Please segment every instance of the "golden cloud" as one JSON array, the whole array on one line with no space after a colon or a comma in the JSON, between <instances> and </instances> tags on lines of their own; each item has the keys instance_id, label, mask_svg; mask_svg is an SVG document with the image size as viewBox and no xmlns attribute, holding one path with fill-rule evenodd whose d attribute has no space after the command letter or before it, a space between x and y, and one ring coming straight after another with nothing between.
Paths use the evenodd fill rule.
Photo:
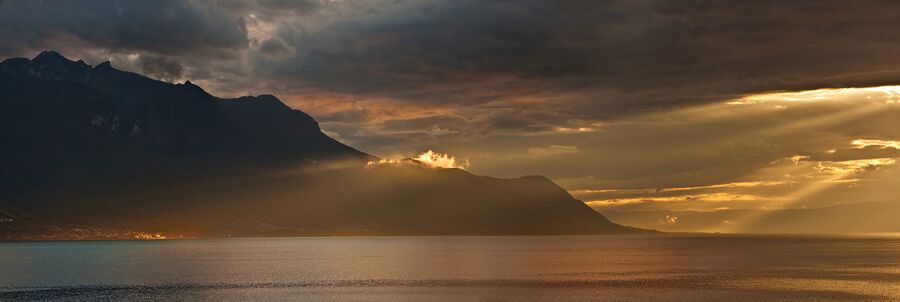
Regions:
<instances>
[{"instance_id":1,"label":"golden cloud","mask_svg":"<svg viewBox=\"0 0 900 302\"><path fill-rule=\"evenodd\" d=\"M453 169L466 169L470 165L468 160L457 160L456 157L443 153L436 152L432 150L427 150L427 151L410 158L402 159L382 159L368 162L366 166L387 165L399 165L415 163L430 168Z\"/></svg>"},{"instance_id":2,"label":"golden cloud","mask_svg":"<svg viewBox=\"0 0 900 302\"><path fill-rule=\"evenodd\" d=\"M855 148L860 149L868 147L876 147L884 149L891 148L900 150L900 141L877 140L873 139L857 139L850 142Z\"/></svg>"}]
</instances>

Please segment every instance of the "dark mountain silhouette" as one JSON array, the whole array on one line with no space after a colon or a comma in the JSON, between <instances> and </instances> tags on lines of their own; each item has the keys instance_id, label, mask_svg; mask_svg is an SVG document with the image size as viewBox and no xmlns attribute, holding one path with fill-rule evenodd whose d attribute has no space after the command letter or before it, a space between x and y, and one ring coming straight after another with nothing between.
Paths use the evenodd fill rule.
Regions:
<instances>
[{"instance_id":1,"label":"dark mountain silhouette","mask_svg":"<svg viewBox=\"0 0 900 302\"><path fill-rule=\"evenodd\" d=\"M290 108L271 95L225 99L214 97L192 83L172 84L115 69L107 62L92 67L81 61L74 62L49 50L31 60L18 58L0 62L0 179L0 230L8 237L26 237L78 230L89 233L93 230L157 231L198 236L340 234L527 234L628 233L642 231L613 224L545 178L536 176L513 179L497 179L474 175L460 169L434 169L411 163L365 167L374 157L337 142L322 133L316 121L307 114Z\"/></svg>"}]
</instances>

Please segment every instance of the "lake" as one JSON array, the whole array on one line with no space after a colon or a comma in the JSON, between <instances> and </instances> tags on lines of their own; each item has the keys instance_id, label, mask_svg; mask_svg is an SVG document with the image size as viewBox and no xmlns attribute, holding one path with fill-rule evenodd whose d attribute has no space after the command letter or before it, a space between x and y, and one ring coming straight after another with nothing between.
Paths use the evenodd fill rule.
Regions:
<instances>
[{"instance_id":1,"label":"lake","mask_svg":"<svg viewBox=\"0 0 900 302\"><path fill-rule=\"evenodd\" d=\"M646 235L598 236L456 237L335 237L135 241L0 242L0 301L166 300L210 300L223 301L274 300L494 301L549 300L670 301L674 300L729 301L790 300L843 301L900 300L900 236Z\"/></svg>"}]
</instances>

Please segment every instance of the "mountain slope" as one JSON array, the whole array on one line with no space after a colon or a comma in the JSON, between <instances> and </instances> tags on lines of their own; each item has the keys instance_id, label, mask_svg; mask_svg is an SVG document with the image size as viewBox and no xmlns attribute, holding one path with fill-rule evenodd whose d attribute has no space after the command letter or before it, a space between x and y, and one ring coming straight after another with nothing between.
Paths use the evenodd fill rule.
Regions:
<instances>
[{"instance_id":1,"label":"mountain slope","mask_svg":"<svg viewBox=\"0 0 900 302\"><path fill-rule=\"evenodd\" d=\"M544 178L534 177L506 180L477 176L461 170L445 170L413 165L364 167L373 157L327 137L309 115L290 108L271 95L225 99L214 97L192 83L170 84L112 68L108 62L94 67L79 61L73 62L54 52L44 52L33 59L8 59L0 64L0 166L0 232L5 229L8 236L61 232L48 227L163 231L197 236L339 234L511 234L626 233L639 231L613 224Z\"/></svg>"}]
</instances>

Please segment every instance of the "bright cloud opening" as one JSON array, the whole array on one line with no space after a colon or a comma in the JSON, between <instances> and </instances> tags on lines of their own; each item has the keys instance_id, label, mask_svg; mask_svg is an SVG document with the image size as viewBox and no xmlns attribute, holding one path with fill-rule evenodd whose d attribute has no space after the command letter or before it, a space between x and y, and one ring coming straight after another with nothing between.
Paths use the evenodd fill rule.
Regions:
<instances>
[{"instance_id":1,"label":"bright cloud opening","mask_svg":"<svg viewBox=\"0 0 900 302\"><path fill-rule=\"evenodd\" d=\"M757 94L744 97L727 103L733 105L766 103L775 101L786 102L802 102L832 100L842 100L854 97L864 97L865 100L881 99L887 104L897 104L900 99L900 86L881 86L877 87L849 88L835 88L821 89L793 92L781 92Z\"/></svg>"},{"instance_id":2,"label":"bright cloud opening","mask_svg":"<svg viewBox=\"0 0 900 302\"><path fill-rule=\"evenodd\" d=\"M431 150L429 150L411 158L427 166L435 168L443 168L448 169L455 168L464 169L468 167L469 163L467 160L459 161L454 157L447 154L435 152Z\"/></svg>"},{"instance_id":3,"label":"bright cloud opening","mask_svg":"<svg viewBox=\"0 0 900 302\"><path fill-rule=\"evenodd\" d=\"M413 157L404 159L380 159L376 161L369 161L366 166L381 165L392 165L413 164L417 163L432 168L436 168L451 169L456 168L461 169L465 169L470 166L468 160L458 160L454 157L444 153L435 152L431 150L429 150Z\"/></svg>"},{"instance_id":4,"label":"bright cloud opening","mask_svg":"<svg viewBox=\"0 0 900 302\"><path fill-rule=\"evenodd\" d=\"M587 201L586 204L592 207L608 207L639 203L680 202L724 202L747 201L762 201L769 200L770 198L749 194L739 194L718 192L716 193L684 195L676 196L654 197L620 198L612 199Z\"/></svg>"},{"instance_id":5,"label":"bright cloud opening","mask_svg":"<svg viewBox=\"0 0 900 302\"><path fill-rule=\"evenodd\" d=\"M900 141L875 140L873 139L857 139L850 142L855 148L860 149L872 146L878 147L883 149L890 148L896 149L900 150Z\"/></svg>"},{"instance_id":6,"label":"bright cloud opening","mask_svg":"<svg viewBox=\"0 0 900 302\"><path fill-rule=\"evenodd\" d=\"M895 164L896 160L892 158L878 158L874 159L850 160L847 161L831 162L820 161L816 164L815 169L822 174L830 176L829 180L838 182L847 181L857 181L856 177L865 171L876 170L881 167Z\"/></svg>"}]
</instances>

